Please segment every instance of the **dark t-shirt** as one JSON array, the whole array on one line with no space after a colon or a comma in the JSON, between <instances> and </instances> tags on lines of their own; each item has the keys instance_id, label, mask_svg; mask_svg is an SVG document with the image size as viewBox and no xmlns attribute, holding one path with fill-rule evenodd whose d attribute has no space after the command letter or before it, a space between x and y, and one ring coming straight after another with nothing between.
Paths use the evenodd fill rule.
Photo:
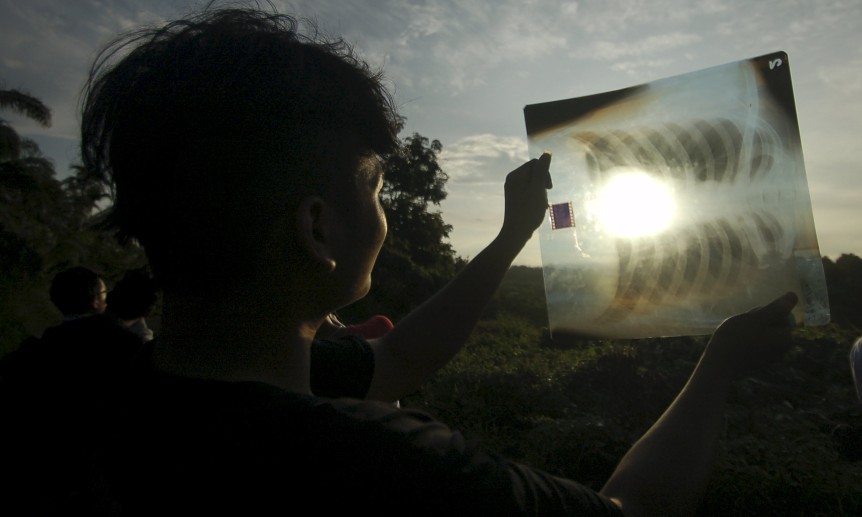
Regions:
<instances>
[{"instance_id":1,"label":"dark t-shirt","mask_svg":"<svg viewBox=\"0 0 862 517\"><path fill-rule=\"evenodd\" d=\"M89 380L76 383L72 374L63 379L67 386L49 383L25 404L9 402L23 392L9 389L8 378L1 382L4 407L13 408L2 436L6 449L3 480L6 494L0 504L0 513L85 514L136 515L234 513L245 514L352 513L442 515L619 515L614 504L580 485L507 460L483 448L425 414L378 403L346 399L334 400L296 394L262 383L237 383L176 377L150 372L141 361L129 368L124 356L109 372L79 364L67 365L74 370L86 371ZM361 350L368 345L357 341L354 345Z\"/></svg>"},{"instance_id":2,"label":"dark t-shirt","mask_svg":"<svg viewBox=\"0 0 862 517\"><path fill-rule=\"evenodd\" d=\"M232 383L147 374L135 383L114 428L116 438L105 455L104 478L110 488L107 499L122 509L159 514L168 509L185 514L218 511L293 513L307 506L310 513L348 512L352 513L442 515L611 515L619 513L609 501L573 482L513 463L484 449L421 412L397 409L390 405L346 399L332 400L294 394L261 383Z\"/></svg>"},{"instance_id":3,"label":"dark t-shirt","mask_svg":"<svg viewBox=\"0 0 862 517\"><path fill-rule=\"evenodd\" d=\"M47 329L41 338L30 338L0 360L0 410L2 414L0 428L1 455L0 466L0 515L52 515L87 514L100 490L92 477L96 451L111 431L111 419L121 398L118 387L127 381L142 350L141 340L108 316L96 315L73 320Z\"/></svg>"},{"instance_id":4,"label":"dark t-shirt","mask_svg":"<svg viewBox=\"0 0 862 517\"><path fill-rule=\"evenodd\" d=\"M0 379L44 382L60 380L67 383L87 382L98 379L104 375L112 375L119 370L128 369L141 353L142 347L141 340L112 318L105 315L92 315L65 322L45 330L41 338L28 338L15 350L0 358Z\"/></svg>"}]
</instances>

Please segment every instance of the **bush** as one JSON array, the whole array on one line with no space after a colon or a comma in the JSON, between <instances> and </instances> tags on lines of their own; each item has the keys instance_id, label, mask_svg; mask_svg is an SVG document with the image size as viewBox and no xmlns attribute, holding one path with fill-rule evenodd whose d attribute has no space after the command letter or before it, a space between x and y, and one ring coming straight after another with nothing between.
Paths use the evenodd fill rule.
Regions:
<instances>
[{"instance_id":1,"label":"bush","mask_svg":"<svg viewBox=\"0 0 862 517\"><path fill-rule=\"evenodd\" d=\"M419 391L404 400L405 405L418 406L513 459L599 489L630 445L654 422L687 380L706 342L706 338L678 338L629 341L583 341L564 347L549 342L535 320L511 316L518 311L516 297L504 289L504 298L495 302L487 320L480 323L464 350ZM796 331L794 347L779 365L736 383L730 398L714 471L698 515L862 515L862 420L849 371L847 354L857 332L853 327L835 324Z\"/></svg>"}]
</instances>

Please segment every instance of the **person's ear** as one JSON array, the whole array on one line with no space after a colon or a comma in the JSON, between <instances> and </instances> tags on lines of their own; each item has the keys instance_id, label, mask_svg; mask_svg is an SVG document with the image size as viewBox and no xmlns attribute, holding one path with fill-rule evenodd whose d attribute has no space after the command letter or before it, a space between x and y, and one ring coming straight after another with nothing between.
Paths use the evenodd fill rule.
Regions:
<instances>
[{"instance_id":1,"label":"person's ear","mask_svg":"<svg viewBox=\"0 0 862 517\"><path fill-rule=\"evenodd\" d=\"M299 242L312 261L324 271L333 271L336 267L333 244L335 219L332 207L322 198L318 196L309 196L302 200L299 207L297 221Z\"/></svg>"}]
</instances>

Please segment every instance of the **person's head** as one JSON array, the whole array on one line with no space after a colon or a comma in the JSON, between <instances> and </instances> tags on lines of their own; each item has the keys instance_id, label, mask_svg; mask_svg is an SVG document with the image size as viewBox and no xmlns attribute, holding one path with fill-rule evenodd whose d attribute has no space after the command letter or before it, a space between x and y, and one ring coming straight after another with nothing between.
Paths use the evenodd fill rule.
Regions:
<instances>
[{"instance_id":1,"label":"person's head","mask_svg":"<svg viewBox=\"0 0 862 517\"><path fill-rule=\"evenodd\" d=\"M77 316L103 313L106 309L106 286L98 274L91 270L80 266L76 266L65 270L54 276L50 287L49 294L52 302L64 316Z\"/></svg>"},{"instance_id":2,"label":"person's head","mask_svg":"<svg viewBox=\"0 0 862 517\"><path fill-rule=\"evenodd\" d=\"M333 245L333 240L316 226L304 237L302 225L310 217L315 225L332 219L327 210L337 209L339 220L357 225L370 221L362 216L370 202L356 192L374 180L366 176L375 167L376 157L393 151L397 144L398 117L378 73L372 73L345 42L302 33L295 18L249 9L221 9L124 36L106 49L93 66L83 102L82 151L85 166L113 182L114 204L109 218L123 239L135 238L143 245L165 292L175 289L223 291L267 271L299 271L315 267L328 269L329 258L317 256L315 245ZM357 227L341 236L354 246L362 244L353 239L369 238L370 229ZM348 273L338 262L337 256L334 277Z\"/></svg>"},{"instance_id":3,"label":"person's head","mask_svg":"<svg viewBox=\"0 0 862 517\"><path fill-rule=\"evenodd\" d=\"M155 306L158 296L158 288L153 278L144 269L135 269L127 272L115 285L110 291L107 296L108 313L120 320L127 321L149 316Z\"/></svg>"}]
</instances>

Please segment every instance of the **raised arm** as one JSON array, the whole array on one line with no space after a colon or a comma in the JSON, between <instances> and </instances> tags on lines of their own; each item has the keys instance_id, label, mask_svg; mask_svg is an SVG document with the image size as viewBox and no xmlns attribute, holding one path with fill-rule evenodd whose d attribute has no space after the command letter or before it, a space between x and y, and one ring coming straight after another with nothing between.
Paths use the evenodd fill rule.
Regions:
<instances>
[{"instance_id":1,"label":"raised arm","mask_svg":"<svg viewBox=\"0 0 862 517\"><path fill-rule=\"evenodd\" d=\"M375 372L367 398L380 400L396 400L416 389L434 373L451 359L463 346L487 303L493 295L511 264L543 220L547 209L547 188L551 187L549 168L551 156L547 153L522 165L507 175L505 186L505 213L502 228L494 240L481 252L450 282L432 297L404 318L384 338L370 341L375 354Z\"/></svg>"},{"instance_id":2,"label":"raised arm","mask_svg":"<svg viewBox=\"0 0 862 517\"><path fill-rule=\"evenodd\" d=\"M732 381L749 372L754 371L779 359L791 345L791 328L789 313L798 300L793 293L788 293L765 306L730 318L721 324L713 335L687 384L662 416L626 454L600 493L617 501L626 515L687 515L693 513L705 489L711 469L715 446L722 425L725 404Z\"/></svg>"}]
</instances>

